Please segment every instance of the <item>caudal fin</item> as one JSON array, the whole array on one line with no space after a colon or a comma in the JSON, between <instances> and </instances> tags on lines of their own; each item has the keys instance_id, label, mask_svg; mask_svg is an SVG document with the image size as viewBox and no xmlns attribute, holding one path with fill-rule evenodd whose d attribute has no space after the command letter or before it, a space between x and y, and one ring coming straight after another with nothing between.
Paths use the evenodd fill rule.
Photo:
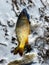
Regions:
<instances>
[{"instance_id":1,"label":"caudal fin","mask_svg":"<svg viewBox=\"0 0 49 65\"><path fill-rule=\"evenodd\" d=\"M26 53L31 51L32 50L31 45L28 44L24 46L26 47L24 48L25 47L21 48L23 47L18 47L13 50L14 55L18 53L21 55L19 56L22 56L24 51L26 51Z\"/></svg>"},{"instance_id":2,"label":"caudal fin","mask_svg":"<svg viewBox=\"0 0 49 65\"><path fill-rule=\"evenodd\" d=\"M21 55L19 56L22 56L24 51L24 47L23 49L18 47L19 48L15 48L13 51L14 55L18 53Z\"/></svg>"}]
</instances>

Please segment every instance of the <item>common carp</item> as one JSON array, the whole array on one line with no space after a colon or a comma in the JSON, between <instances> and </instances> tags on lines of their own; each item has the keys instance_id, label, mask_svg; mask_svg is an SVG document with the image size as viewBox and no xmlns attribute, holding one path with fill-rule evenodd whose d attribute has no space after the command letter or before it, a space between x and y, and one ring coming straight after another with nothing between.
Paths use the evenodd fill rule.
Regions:
<instances>
[{"instance_id":1,"label":"common carp","mask_svg":"<svg viewBox=\"0 0 49 65\"><path fill-rule=\"evenodd\" d=\"M14 50L14 54L17 54L19 52L20 55L22 55L25 49L25 46L28 46L28 50L30 46L28 43L28 36L30 33L30 27L29 20L29 16L26 10L27 9L23 9L18 18L15 31L16 31L16 35L19 43L18 48L17 46Z\"/></svg>"}]
</instances>

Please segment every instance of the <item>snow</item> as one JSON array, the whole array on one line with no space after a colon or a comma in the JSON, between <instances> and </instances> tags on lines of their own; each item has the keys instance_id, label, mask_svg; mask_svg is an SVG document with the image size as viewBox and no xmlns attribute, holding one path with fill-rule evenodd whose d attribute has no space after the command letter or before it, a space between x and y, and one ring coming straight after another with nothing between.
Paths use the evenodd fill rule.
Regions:
<instances>
[{"instance_id":1,"label":"snow","mask_svg":"<svg viewBox=\"0 0 49 65\"><path fill-rule=\"evenodd\" d=\"M7 63L9 63L9 62L18 59L22 58L19 56L19 54L16 55L14 55L11 53L12 47L16 47L16 45L15 44L12 44L11 40L13 36L16 37L16 35L15 35L15 26L18 18L16 15L15 12L19 15L20 13L25 7L30 17L29 21L30 20L31 23L31 29L38 34L34 35L33 32L28 36L28 42L29 44L34 44L37 37L41 36L41 37L44 37L44 31L45 31L45 28L44 27L49 26L49 23L44 20L44 18L40 20L40 13L39 13L39 9L40 7L44 7L45 4L47 7L44 12L47 16L49 16L49 0L46 1L46 0L42 0L44 4L44 5L41 2L40 0L32 0L33 3L28 4L28 0L24 0L25 1L26 5L24 5L22 4L20 5L20 0L17 0L18 3L17 3L19 8L19 10L16 9L16 6L14 5L14 10L15 10L15 12L12 10L13 9L13 6L12 6L12 0L0 0L0 22L1 22L1 24L3 24L3 25L0 25L0 42L1 44L5 44L5 45L0 45L0 61L1 59L5 59L6 62L4 64L2 63L2 64L0 64L0 65L7 65ZM9 27L9 25L7 24L8 21L10 21L10 24L12 24L13 25L14 24L14 26L13 27ZM2 29L7 29L7 34L8 34L8 36L5 36L5 30ZM37 63L37 64L32 64L32 65L42 65L40 63ZM29 7L29 6L31 4L32 7ZM44 63L44 65L49 65ZM37 54L37 50L35 49ZM36 61L37 60L38 61L38 59L35 60ZM5 25L4 27L3 25ZM15 41L17 43L17 41ZM47 50L47 47L46 47ZM35 3L33 4L33 3ZM11 21L13 21L11 22ZM35 51L34 52L35 53ZM28 7L28 8L27 7ZM45 15L44 15L45 16ZM38 21L38 22L37 22ZM46 45L47 46L47 45ZM49 61L48 61L49 62Z\"/></svg>"}]
</instances>

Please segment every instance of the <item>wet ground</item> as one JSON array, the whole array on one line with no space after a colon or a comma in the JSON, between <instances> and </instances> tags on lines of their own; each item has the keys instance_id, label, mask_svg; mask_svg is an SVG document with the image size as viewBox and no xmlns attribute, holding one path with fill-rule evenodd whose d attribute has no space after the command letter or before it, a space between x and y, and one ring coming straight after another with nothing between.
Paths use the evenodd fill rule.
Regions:
<instances>
[{"instance_id":1,"label":"wet ground","mask_svg":"<svg viewBox=\"0 0 49 65\"><path fill-rule=\"evenodd\" d=\"M37 54L37 56L34 60L34 62L29 65L49 65L49 0L0 0L0 65L8 65L8 63L12 62L10 61L18 60L23 57L18 56L20 55L19 54L15 55L12 53L11 54L11 50L13 50L17 45L18 47L18 41L16 41L17 38L15 32L15 26L19 15L21 11L22 11L25 7L30 17L29 21L30 19L31 29L31 33L28 37L28 43L31 44L33 50L30 52L28 53L35 52L33 53Z\"/></svg>"}]
</instances>

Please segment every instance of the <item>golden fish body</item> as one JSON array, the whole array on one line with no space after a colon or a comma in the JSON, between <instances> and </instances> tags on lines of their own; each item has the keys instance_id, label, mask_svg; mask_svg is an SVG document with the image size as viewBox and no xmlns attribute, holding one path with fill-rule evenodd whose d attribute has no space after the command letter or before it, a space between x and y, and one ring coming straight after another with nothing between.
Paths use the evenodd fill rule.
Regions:
<instances>
[{"instance_id":1,"label":"golden fish body","mask_svg":"<svg viewBox=\"0 0 49 65\"><path fill-rule=\"evenodd\" d=\"M30 26L29 21L27 17L25 12L23 12L25 11L21 12L18 18L16 26L16 31L15 29L17 37L19 44L20 45L16 48L15 48L14 53L15 55L18 51L20 53L18 54L23 54L24 48L26 44L27 46L28 40L28 36L30 32Z\"/></svg>"}]
</instances>

